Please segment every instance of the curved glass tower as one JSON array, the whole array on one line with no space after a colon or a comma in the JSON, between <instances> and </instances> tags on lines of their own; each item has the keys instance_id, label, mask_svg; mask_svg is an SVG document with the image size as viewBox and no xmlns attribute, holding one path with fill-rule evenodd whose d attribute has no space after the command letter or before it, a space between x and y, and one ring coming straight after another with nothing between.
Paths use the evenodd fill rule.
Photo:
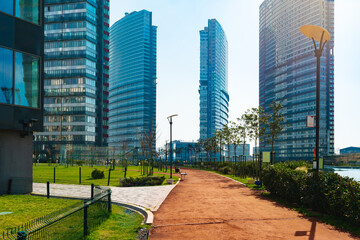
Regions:
<instances>
[{"instance_id":1,"label":"curved glass tower","mask_svg":"<svg viewBox=\"0 0 360 240\"><path fill-rule=\"evenodd\" d=\"M128 149L141 148L143 136L155 135L156 131L156 41L157 27L152 25L152 13L145 10L137 12L126 13L124 17L111 26L110 31L110 93L109 98L110 102L109 123L109 147L122 146L126 145ZM153 152L155 149L155 140L152 144Z\"/></svg>"},{"instance_id":2,"label":"curved glass tower","mask_svg":"<svg viewBox=\"0 0 360 240\"><path fill-rule=\"evenodd\" d=\"M215 19L208 19L208 27L206 27L200 31L200 84L199 88L200 100L200 139L208 138L213 136L216 130L222 129L223 125L228 123L228 108L229 104L228 85L228 42L224 31L219 22Z\"/></svg>"},{"instance_id":3,"label":"curved glass tower","mask_svg":"<svg viewBox=\"0 0 360 240\"><path fill-rule=\"evenodd\" d=\"M315 25L320 26L328 30L332 37L331 41L326 46L321 57L320 96L320 157L334 153L334 27L334 0L313 0L303 1L299 0L288 2L280 0L265 0L260 7L259 72L259 102L267 114L271 112L269 107L272 101L279 101L284 107L282 112L285 118L285 127L274 145L277 160L310 160L314 158L315 138L315 128L306 128L306 116L315 116L316 106L316 59L314 55L314 49L313 42L302 34L298 29L303 25ZM270 151L271 147L262 140L260 147L262 151Z\"/></svg>"}]
</instances>

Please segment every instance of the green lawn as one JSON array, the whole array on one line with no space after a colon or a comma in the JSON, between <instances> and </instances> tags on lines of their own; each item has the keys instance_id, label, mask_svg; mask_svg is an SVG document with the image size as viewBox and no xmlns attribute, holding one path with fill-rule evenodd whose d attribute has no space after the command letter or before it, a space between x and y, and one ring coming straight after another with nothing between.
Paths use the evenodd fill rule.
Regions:
<instances>
[{"instance_id":1,"label":"green lawn","mask_svg":"<svg viewBox=\"0 0 360 240\"><path fill-rule=\"evenodd\" d=\"M55 169L55 183L68 184L79 184L79 166L56 166L55 164L50 166L47 164L37 164L37 166L33 166L33 182L44 183L48 181L53 184L54 178L54 167ZM93 168L90 166L81 166L81 185L87 185L94 184L96 185L107 186L108 180L109 169L104 166L94 166ZM110 186L118 186L120 178L124 178L124 172L121 167L116 167L114 171L113 169L110 174ZM126 177L138 177L142 176L138 169L140 169L136 166L129 166L127 172ZM104 179L91 179L91 172L96 168L104 172L105 176ZM158 176L165 175L166 179L170 178L169 177L169 169L167 174L162 172L156 168L154 168L154 176ZM177 181L179 177L178 174L173 174L174 181ZM165 180L163 184L167 184Z\"/></svg>"},{"instance_id":2,"label":"green lawn","mask_svg":"<svg viewBox=\"0 0 360 240\"><path fill-rule=\"evenodd\" d=\"M83 201L73 200L56 199L52 198L48 199L43 197L39 197L28 195L2 195L0 198L0 212L13 212L12 214L0 215L0 234L10 228L18 226L42 216L44 216L51 213L70 206Z\"/></svg>"},{"instance_id":3,"label":"green lawn","mask_svg":"<svg viewBox=\"0 0 360 240\"><path fill-rule=\"evenodd\" d=\"M140 228L148 227L148 225L141 225L143 218L144 217L135 212L131 211L119 206L113 205L112 208L112 213L109 218L102 223L95 231L91 232L87 239L88 240L96 240L100 239L115 240L120 239L125 240L136 239Z\"/></svg>"}]
</instances>

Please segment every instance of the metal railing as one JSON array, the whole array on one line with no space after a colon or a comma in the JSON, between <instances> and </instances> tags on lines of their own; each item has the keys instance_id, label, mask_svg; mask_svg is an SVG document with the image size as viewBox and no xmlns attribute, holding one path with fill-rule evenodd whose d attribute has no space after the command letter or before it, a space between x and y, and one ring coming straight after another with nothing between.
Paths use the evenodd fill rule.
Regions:
<instances>
[{"instance_id":1,"label":"metal railing","mask_svg":"<svg viewBox=\"0 0 360 240\"><path fill-rule=\"evenodd\" d=\"M41 240L60 239L81 239L89 234L90 230L94 229L106 219L107 219L111 212L111 189L102 188L97 186L92 186L92 191L91 198L83 203L78 203L45 216L36 219L14 228L12 228L0 234L0 240L28 240L37 239Z\"/></svg>"}]
</instances>

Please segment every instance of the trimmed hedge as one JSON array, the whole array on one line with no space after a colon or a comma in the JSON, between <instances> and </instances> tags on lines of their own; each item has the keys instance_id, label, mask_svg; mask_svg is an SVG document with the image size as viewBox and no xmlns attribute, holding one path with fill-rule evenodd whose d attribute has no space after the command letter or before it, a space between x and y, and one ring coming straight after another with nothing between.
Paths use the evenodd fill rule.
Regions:
<instances>
[{"instance_id":1,"label":"trimmed hedge","mask_svg":"<svg viewBox=\"0 0 360 240\"><path fill-rule=\"evenodd\" d=\"M270 193L293 203L308 207L316 211L323 213L346 218L360 224L360 184L354 180L347 177L342 177L334 172L320 172L317 174L316 172L308 173L294 169L298 167L298 163L290 162L288 163L281 163L266 167L262 173L262 179L265 187Z\"/></svg>"},{"instance_id":2,"label":"trimmed hedge","mask_svg":"<svg viewBox=\"0 0 360 240\"><path fill-rule=\"evenodd\" d=\"M128 178L120 179L120 183L119 186L122 187L144 186L151 186L160 185L164 182L165 178L165 176L147 176L145 177L140 177L134 178L132 177Z\"/></svg>"},{"instance_id":3,"label":"trimmed hedge","mask_svg":"<svg viewBox=\"0 0 360 240\"><path fill-rule=\"evenodd\" d=\"M92 178L95 179L101 179L105 178L104 171L98 170L99 169L94 169L91 174Z\"/></svg>"}]
</instances>

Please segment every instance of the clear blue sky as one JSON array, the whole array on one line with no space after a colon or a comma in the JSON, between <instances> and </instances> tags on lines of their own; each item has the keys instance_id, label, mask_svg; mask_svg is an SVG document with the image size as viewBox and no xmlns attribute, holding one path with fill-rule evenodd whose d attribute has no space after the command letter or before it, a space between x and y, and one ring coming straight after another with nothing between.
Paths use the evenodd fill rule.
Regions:
<instances>
[{"instance_id":1,"label":"clear blue sky","mask_svg":"<svg viewBox=\"0 0 360 240\"><path fill-rule=\"evenodd\" d=\"M125 12L138 11L144 9L153 12L153 25L158 26L157 78L157 113L158 135L157 146L163 145L169 138L169 126L166 117L175 113L180 115L174 119L173 130L173 139L186 140L197 140L199 136L199 97L198 92L199 70L199 51L200 42L199 31L205 27L208 19L215 18L219 21L226 33L229 45L229 59L228 80L230 100L230 120L234 120L243 114L246 109L258 106L258 9L263 0L110 0L110 23L112 24L124 16ZM355 43L360 37L360 30L358 26L360 19L358 12L360 8L360 0L335 0L335 145L335 149L351 146L360 146L360 62L357 58L360 54L360 45Z\"/></svg>"}]
</instances>

